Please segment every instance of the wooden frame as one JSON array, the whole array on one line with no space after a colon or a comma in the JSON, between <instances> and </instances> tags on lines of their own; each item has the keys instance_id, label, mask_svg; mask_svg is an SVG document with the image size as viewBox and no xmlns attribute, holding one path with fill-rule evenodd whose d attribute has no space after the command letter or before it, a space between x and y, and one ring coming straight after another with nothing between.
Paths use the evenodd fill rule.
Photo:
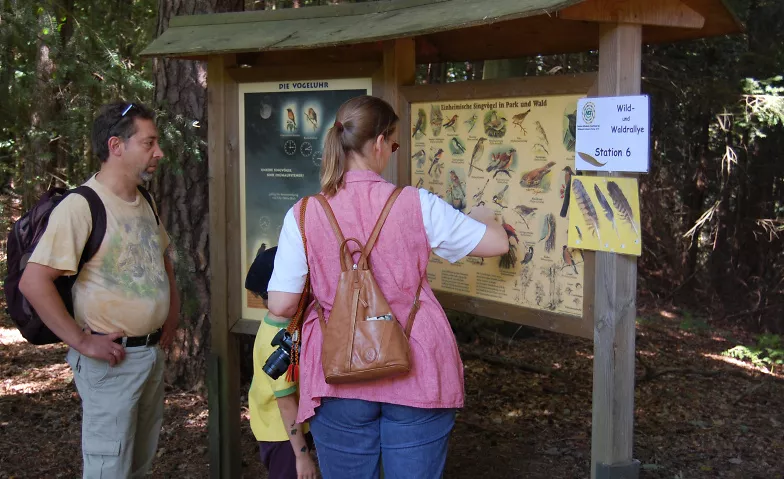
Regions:
<instances>
[{"instance_id":1,"label":"wooden frame","mask_svg":"<svg viewBox=\"0 0 784 479\"><path fill-rule=\"evenodd\" d=\"M597 74L582 74L505 79L501 80L482 80L443 84L401 87L400 91L405 108L400 111L400 131L410 131L411 104L421 102L491 99L569 94L596 94ZM594 297L594 251L584 251L584 266L583 312L580 318L507 304L490 300L435 290L435 295L445 308L536 327L551 331L593 339ZM410 159L410 145L406 153L398 156L397 172L400 183L410 185L412 181Z\"/></svg>"},{"instance_id":2,"label":"wooden frame","mask_svg":"<svg viewBox=\"0 0 784 479\"><path fill-rule=\"evenodd\" d=\"M313 65L294 65L287 67L264 68L235 66L227 69L228 76L236 81L236 85L247 83L282 81L310 80L323 78L338 79L346 79L362 77L373 79L373 88L375 94L376 80L381 76L383 69L382 62L333 65L329 64ZM255 334L259 321L242 316L242 303L245 291L243 281L244 273L242 269L241 250L242 239L238 233L228 238L226 247L231 253L227 274L229 285L229 292L234 294L229 299L229 329L233 332L243 334ZM236 161L232 162L233 166L227 173L236 187L231 191L231 213L236 226L235 233L239 231L241 222L240 213L240 183L239 110L239 88L237 87L233 97L226 100L235 104L234 114L236 125Z\"/></svg>"}]
</instances>

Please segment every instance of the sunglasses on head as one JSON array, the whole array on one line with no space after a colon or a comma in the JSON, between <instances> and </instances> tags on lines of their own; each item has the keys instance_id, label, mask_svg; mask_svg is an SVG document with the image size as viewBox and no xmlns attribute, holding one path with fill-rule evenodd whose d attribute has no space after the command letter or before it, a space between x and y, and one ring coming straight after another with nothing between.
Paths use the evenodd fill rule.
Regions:
<instances>
[{"instance_id":1,"label":"sunglasses on head","mask_svg":"<svg viewBox=\"0 0 784 479\"><path fill-rule=\"evenodd\" d=\"M121 114L119 119L118 119L110 126L109 131L111 132L114 127L136 106L132 103L130 103L126 107Z\"/></svg>"}]
</instances>

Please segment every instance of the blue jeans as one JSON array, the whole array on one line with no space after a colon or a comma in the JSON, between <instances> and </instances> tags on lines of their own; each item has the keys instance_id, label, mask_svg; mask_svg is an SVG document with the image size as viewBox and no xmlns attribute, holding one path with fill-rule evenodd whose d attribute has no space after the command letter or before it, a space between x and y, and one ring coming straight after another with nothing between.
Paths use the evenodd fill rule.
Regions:
<instances>
[{"instance_id":1,"label":"blue jeans","mask_svg":"<svg viewBox=\"0 0 784 479\"><path fill-rule=\"evenodd\" d=\"M455 423L455 409L425 409L353 399L322 398L322 403L310 421L311 432L314 438L321 472L324 479L378 479L383 464L384 479L437 479L441 477L445 466L449 434Z\"/></svg>"}]
</instances>

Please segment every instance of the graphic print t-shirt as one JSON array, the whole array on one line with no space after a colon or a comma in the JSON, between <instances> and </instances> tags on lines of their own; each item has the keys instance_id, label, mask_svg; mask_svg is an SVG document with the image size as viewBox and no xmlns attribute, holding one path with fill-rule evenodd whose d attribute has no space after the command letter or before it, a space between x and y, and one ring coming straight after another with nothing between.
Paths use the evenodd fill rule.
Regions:
<instances>
[{"instance_id":1,"label":"graphic print t-shirt","mask_svg":"<svg viewBox=\"0 0 784 479\"><path fill-rule=\"evenodd\" d=\"M135 201L127 202L117 196L92 177L84 184L95 190L106 207L107 229L98 252L82 269L72 291L74 302L74 316L80 326L87 326L93 331L103 333L121 331L128 336L139 336L148 334L160 327L167 317L169 306L169 283L162 256L169 244L169 238L162 225L158 226L150 205L138 191ZM86 244L92 225L89 205L82 195L70 194L52 212L45 232L35 249L29 261L65 271L69 275L75 274L81 254Z\"/></svg>"}]
</instances>

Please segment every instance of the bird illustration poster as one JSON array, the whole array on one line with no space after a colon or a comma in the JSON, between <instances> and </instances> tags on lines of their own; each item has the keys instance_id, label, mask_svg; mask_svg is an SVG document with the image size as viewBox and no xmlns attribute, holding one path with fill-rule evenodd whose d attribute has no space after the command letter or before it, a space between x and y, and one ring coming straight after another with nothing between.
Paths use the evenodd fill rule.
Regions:
<instances>
[{"instance_id":1,"label":"bird illustration poster","mask_svg":"<svg viewBox=\"0 0 784 479\"><path fill-rule=\"evenodd\" d=\"M476 206L486 206L496 212L496 219L506 232L510 247L509 252L501 257L481 259L468 257L452 265L433 254L427 271L433 289L574 317L583 317L584 261L579 251L567 246L571 183L574 170L574 121L577 101L582 95L574 95L412 103L411 108L411 150L412 184L436 194L454 208L468 214Z\"/></svg>"},{"instance_id":2,"label":"bird illustration poster","mask_svg":"<svg viewBox=\"0 0 784 479\"><path fill-rule=\"evenodd\" d=\"M571 198L569 208L569 218L568 247L574 248L640 256L642 246L639 206L638 184L635 178L598 177L575 176L571 182Z\"/></svg>"},{"instance_id":3,"label":"bird illustration poster","mask_svg":"<svg viewBox=\"0 0 784 479\"><path fill-rule=\"evenodd\" d=\"M245 276L256 255L277 244L285 214L301 197L317 193L320 189L319 174L324 141L341 104L350 98L371 93L371 79L319 80L253 83L239 85L240 207L242 278L233 279L232 284L244 284ZM252 293L243 290L242 318L263 320L265 312L261 299Z\"/></svg>"}]
</instances>

